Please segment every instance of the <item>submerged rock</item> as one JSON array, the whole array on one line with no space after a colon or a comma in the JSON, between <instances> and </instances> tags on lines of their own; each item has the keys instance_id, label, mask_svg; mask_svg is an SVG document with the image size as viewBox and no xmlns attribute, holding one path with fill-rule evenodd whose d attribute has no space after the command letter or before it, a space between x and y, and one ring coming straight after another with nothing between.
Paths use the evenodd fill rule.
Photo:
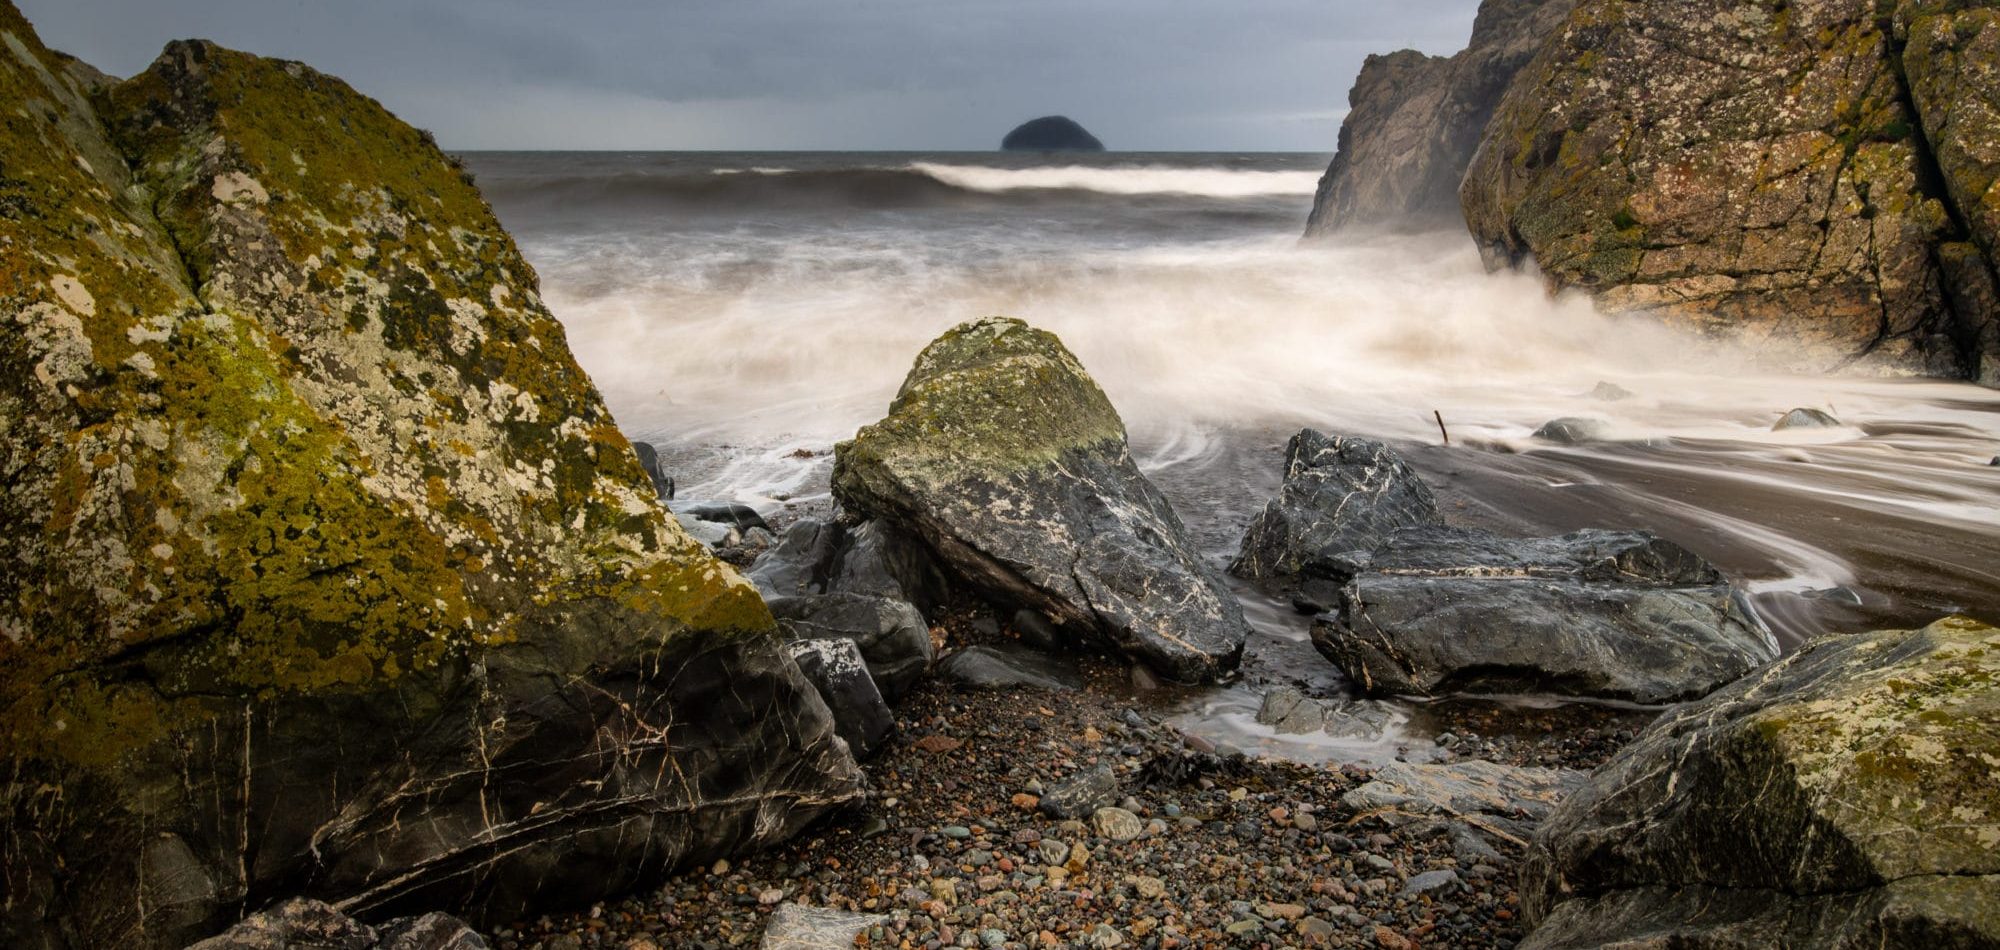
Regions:
<instances>
[{"instance_id":1,"label":"submerged rock","mask_svg":"<svg viewBox=\"0 0 2000 950\"><path fill-rule=\"evenodd\" d=\"M487 950L489 944L463 922L441 913L396 919L375 926L366 925L317 900L293 898L245 918L220 935L192 944L187 950L419 950Z\"/></svg>"},{"instance_id":2,"label":"submerged rock","mask_svg":"<svg viewBox=\"0 0 2000 950\"><path fill-rule=\"evenodd\" d=\"M1310 633L1315 646L1365 689L1375 693L1428 695L1456 692L1522 692L1603 697L1658 704L1701 695L1776 657L1776 645L1713 567L1682 547L1644 532L1591 530L1550 538L1515 539L1460 529L1411 529L1366 557L1359 572L1342 590L1337 615L1316 620Z\"/></svg>"},{"instance_id":3,"label":"submerged rock","mask_svg":"<svg viewBox=\"0 0 2000 950\"><path fill-rule=\"evenodd\" d=\"M1485 0L1480 5L1467 49L1447 59L1410 50L1367 57L1348 97L1351 108L1342 122L1336 154L1320 183L1305 233L1310 238L1357 225L1406 223L1460 224L1459 185L1485 129L1513 77L1573 6L1575 0Z\"/></svg>"},{"instance_id":4,"label":"submerged rock","mask_svg":"<svg viewBox=\"0 0 2000 950\"><path fill-rule=\"evenodd\" d=\"M1608 427L1603 421L1581 417L1563 417L1546 422L1533 433L1531 437L1558 444L1573 445L1601 441L1607 437Z\"/></svg>"},{"instance_id":5,"label":"submerged rock","mask_svg":"<svg viewBox=\"0 0 2000 950\"><path fill-rule=\"evenodd\" d=\"M1796 408L1784 414L1772 427L1773 431L1803 428L1823 428L1840 427L1840 421L1830 414L1820 410L1809 408Z\"/></svg>"},{"instance_id":6,"label":"submerged rock","mask_svg":"<svg viewBox=\"0 0 2000 950\"><path fill-rule=\"evenodd\" d=\"M1303 430L1288 440L1284 481L1279 496L1264 507L1247 530L1229 571L1290 595L1314 612L1336 603L1338 588L1352 575L1354 554L1374 549L1401 528L1443 525L1443 520L1430 489L1404 461L1382 443Z\"/></svg>"},{"instance_id":7,"label":"submerged rock","mask_svg":"<svg viewBox=\"0 0 2000 950\"><path fill-rule=\"evenodd\" d=\"M1490 833L1498 830L1519 845L1538 823L1549 816L1563 799L1583 786L1589 774L1580 770L1504 765L1480 759L1450 764L1414 764L1395 762L1375 771L1365 783L1343 794L1342 803L1358 812L1380 812L1398 815L1471 819Z\"/></svg>"},{"instance_id":8,"label":"submerged rock","mask_svg":"<svg viewBox=\"0 0 2000 950\"><path fill-rule=\"evenodd\" d=\"M1132 462L1122 421L1100 389L1055 337L1014 319L994 317L962 324L923 350L884 419L837 446L832 490L844 508L923 542L952 579L1005 607L1037 609L1072 641L1098 639L1178 680L1207 680L1236 665L1248 631L1240 607L1197 550L1168 502Z\"/></svg>"},{"instance_id":9,"label":"submerged rock","mask_svg":"<svg viewBox=\"0 0 2000 950\"><path fill-rule=\"evenodd\" d=\"M1511 84L1464 176L1461 196L1466 219L1490 267L1535 262L1550 287L1588 290L1605 311L1649 313L1698 332L1766 344L1789 363L1820 370L1858 364L1880 370L1962 376L2000 385L2000 309L1993 276L2000 239L1991 144L2000 134L1992 53L2000 49L2000 24L1992 7L1913 0L1798 0L1777 6L1696 4L1683 0L1581 0Z\"/></svg>"},{"instance_id":10,"label":"submerged rock","mask_svg":"<svg viewBox=\"0 0 2000 950\"><path fill-rule=\"evenodd\" d=\"M177 947L223 929L240 910L301 892L366 918L444 908L479 923L632 889L682 863L775 842L860 793L861 776L755 590L679 530L538 296L532 270L467 179L422 135L330 75L197 42L175 43L141 75L89 90L0 0L0 158L9 182L0 198L0 453L10 461L0 504L0 732L5 760L0 945Z\"/></svg>"},{"instance_id":11,"label":"submerged rock","mask_svg":"<svg viewBox=\"0 0 2000 950\"><path fill-rule=\"evenodd\" d=\"M1001 147L1005 151L1104 151L1102 142L1069 117L1056 115L1040 117L1023 123L1004 136Z\"/></svg>"},{"instance_id":12,"label":"submerged rock","mask_svg":"<svg viewBox=\"0 0 2000 950\"><path fill-rule=\"evenodd\" d=\"M1820 637L1783 660L1700 701L1671 709L1601 768L1542 824L1523 867L1521 891L1528 921L1541 924L1522 946L1544 948L1622 945L1627 941L1695 948L1755 946L1993 946L2000 940L2000 788L1990 776L2000 748L2000 629L1952 617L1920 630Z\"/></svg>"}]
</instances>

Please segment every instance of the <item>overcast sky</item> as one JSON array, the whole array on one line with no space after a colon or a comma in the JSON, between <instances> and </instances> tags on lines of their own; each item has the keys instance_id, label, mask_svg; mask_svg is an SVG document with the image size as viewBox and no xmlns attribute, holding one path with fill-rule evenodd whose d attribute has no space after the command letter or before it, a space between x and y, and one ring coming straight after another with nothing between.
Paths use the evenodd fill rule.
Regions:
<instances>
[{"instance_id":1,"label":"overcast sky","mask_svg":"<svg viewBox=\"0 0 2000 950\"><path fill-rule=\"evenodd\" d=\"M1014 123L1048 113L1070 114L1116 150L1332 150L1348 90L1365 54L1409 47L1447 55L1465 45L1478 0L665 0L16 0L48 43L120 76L142 71L168 39L198 36L261 54L298 59L345 79L452 148L799 149L990 149Z\"/></svg>"}]
</instances>

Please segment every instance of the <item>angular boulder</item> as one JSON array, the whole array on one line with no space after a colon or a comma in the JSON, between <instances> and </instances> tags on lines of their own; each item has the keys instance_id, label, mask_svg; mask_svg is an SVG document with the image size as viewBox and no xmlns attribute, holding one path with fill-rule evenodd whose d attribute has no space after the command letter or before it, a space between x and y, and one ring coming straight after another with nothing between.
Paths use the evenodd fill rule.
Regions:
<instances>
[{"instance_id":1,"label":"angular boulder","mask_svg":"<svg viewBox=\"0 0 2000 950\"><path fill-rule=\"evenodd\" d=\"M1353 575L1355 558L1381 545L1399 529L1443 525L1443 518L1427 485L1401 458L1379 441L1329 435L1307 428L1292 437L1287 445L1284 481L1279 496L1265 506L1248 527L1230 572L1291 596L1308 609L1319 610L1335 603L1338 587Z\"/></svg>"},{"instance_id":2,"label":"angular boulder","mask_svg":"<svg viewBox=\"0 0 2000 950\"><path fill-rule=\"evenodd\" d=\"M789 528L782 539L752 565L746 575L767 596L767 603L787 636L797 639L845 638L854 642L866 659L870 675L883 696L892 703L908 692L928 670L935 657L935 646L922 613L906 598L898 575L913 577L912 587L921 590L935 588L927 558L907 544L888 538L872 523L853 527L842 522L803 519Z\"/></svg>"},{"instance_id":3,"label":"angular boulder","mask_svg":"<svg viewBox=\"0 0 2000 950\"><path fill-rule=\"evenodd\" d=\"M1459 186L1487 125L1517 71L1534 56L1544 38L1564 19L1576 0L1482 0L1467 49L1451 57L1430 56L1411 49L1367 57L1348 97L1351 108L1341 125L1336 153L1319 186L1305 232L1308 238L1326 235L1347 227L1389 224L1459 224Z\"/></svg>"},{"instance_id":4,"label":"angular boulder","mask_svg":"<svg viewBox=\"0 0 2000 950\"><path fill-rule=\"evenodd\" d=\"M837 732L857 757L868 757L895 730L894 718L856 643L848 638L795 639L785 647L807 680L813 683L832 714Z\"/></svg>"},{"instance_id":5,"label":"angular boulder","mask_svg":"<svg viewBox=\"0 0 2000 950\"><path fill-rule=\"evenodd\" d=\"M1648 313L1693 330L1765 345L1788 363L1817 370L1854 364L1878 370L1962 376L2000 385L2000 315L1994 291L1993 187L1997 138L1992 5L1918 0L1802 0L1781 4L1695 0L1582 0L1511 85L1465 175L1460 196L1468 223L1491 267L1533 261L1552 288L1582 288L1608 311Z\"/></svg>"},{"instance_id":6,"label":"angular boulder","mask_svg":"<svg viewBox=\"0 0 2000 950\"><path fill-rule=\"evenodd\" d=\"M1776 644L1714 568L1684 548L1644 532L1589 530L1552 538L1507 538L1483 532L1447 528L1405 530L1357 564L1359 571L1342 589L1336 614L1316 620L1310 633L1315 646L1368 692L1413 695L1496 692L1548 693L1662 703L1703 695L1777 656Z\"/></svg>"},{"instance_id":7,"label":"angular boulder","mask_svg":"<svg viewBox=\"0 0 2000 950\"><path fill-rule=\"evenodd\" d=\"M1122 421L1102 392L1055 337L1015 319L995 317L960 324L924 349L884 418L837 447L832 490L844 508L923 542L951 579L1003 605L1037 609L1075 641L1098 639L1174 678L1189 681L1207 680L1236 665L1248 631L1239 605L1201 557L1166 499L1138 470L1130 455Z\"/></svg>"},{"instance_id":8,"label":"angular boulder","mask_svg":"<svg viewBox=\"0 0 2000 950\"><path fill-rule=\"evenodd\" d=\"M1921 630L1823 636L1776 663L1704 699L1668 711L1568 797L1540 827L1522 868L1521 894L1528 921L1540 924L1522 946L1543 948L1631 945L1707 948L1754 946L1868 946L1985 947L2000 944L2000 787L1992 778L2000 750L2000 630L1963 618L1947 618Z\"/></svg>"},{"instance_id":9,"label":"angular boulder","mask_svg":"<svg viewBox=\"0 0 2000 950\"><path fill-rule=\"evenodd\" d=\"M0 945L181 947L282 896L309 894L366 918L444 908L479 923L633 888L679 865L777 841L860 792L860 775L820 699L787 656L757 592L677 529L536 291L535 276L476 191L429 139L332 76L198 42L174 43L146 73L112 86L44 48L11 2L0 6L0 338L0 604L0 725L7 771L0 783Z\"/></svg>"}]
</instances>

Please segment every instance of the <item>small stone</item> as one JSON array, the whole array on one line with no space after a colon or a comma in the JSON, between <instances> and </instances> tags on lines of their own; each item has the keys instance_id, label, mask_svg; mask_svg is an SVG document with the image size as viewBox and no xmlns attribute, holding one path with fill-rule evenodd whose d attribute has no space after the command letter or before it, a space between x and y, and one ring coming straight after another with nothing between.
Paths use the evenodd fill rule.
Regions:
<instances>
[{"instance_id":1,"label":"small stone","mask_svg":"<svg viewBox=\"0 0 2000 950\"><path fill-rule=\"evenodd\" d=\"M1135 893L1143 899L1156 900L1165 896L1166 890L1165 884L1160 878L1142 875L1130 875L1124 879L1126 884L1132 887Z\"/></svg>"},{"instance_id":2,"label":"small stone","mask_svg":"<svg viewBox=\"0 0 2000 950\"><path fill-rule=\"evenodd\" d=\"M782 902L785 896L784 890L779 888L771 888L760 891L757 897L759 905L772 906Z\"/></svg>"},{"instance_id":3,"label":"small stone","mask_svg":"<svg viewBox=\"0 0 2000 950\"><path fill-rule=\"evenodd\" d=\"M1233 936L1242 936L1259 932L1264 929L1263 923L1255 918L1246 918L1233 922L1225 927L1225 931Z\"/></svg>"},{"instance_id":4,"label":"small stone","mask_svg":"<svg viewBox=\"0 0 2000 950\"><path fill-rule=\"evenodd\" d=\"M949 825L940 829L939 833L943 836L957 840L962 840L970 837L971 833L970 829L964 826L956 825Z\"/></svg>"},{"instance_id":5,"label":"small stone","mask_svg":"<svg viewBox=\"0 0 2000 950\"><path fill-rule=\"evenodd\" d=\"M1409 878L1401 894L1406 897L1415 896L1447 888L1459 882L1458 874L1448 869L1438 869L1424 872Z\"/></svg>"},{"instance_id":6,"label":"small stone","mask_svg":"<svg viewBox=\"0 0 2000 950\"><path fill-rule=\"evenodd\" d=\"M918 750L933 754L940 754L955 751L964 745L964 741L957 738L940 735L928 735L920 738L912 742L912 746Z\"/></svg>"},{"instance_id":7,"label":"small stone","mask_svg":"<svg viewBox=\"0 0 2000 950\"><path fill-rule=\"evenodd\" d=\"M1038 795L1023 793L1016 793L1010 800L1012 805L1020 810L1033 811L1039 806L1040 799Z\"/></svg>"},{"instance_id":8,"label":"small stone","mask_svg":"<svg viewBox=\"0 0 2000 950\"><path fill-rule=\"evenodd\" d=\"M1044 838L1038 845L1039 854L1043 864L1051 866L1060 866L1066 863L1070 855L1070 846L1061 840L1053 838Z\"/></svg>"},{"instance_id":9,"label":"small stone","mask_svg":"<svg viewBox=\"0 0 2000 950\"><path fill-rule=\"evenodd\" d=\"M1084 937L1084 945L1095 950L1105 950L1122 946L1126 943L1124 936L1115 928L1108 924L1100 923L1090 929Z\"/></svg>"},{"instance_id":10,"label":"small stone","mask_svg":"<svg viewBox=\"0 0 2000 950\"><path fill-rule=\"evenodd\" d=\"M1116 842L1129 841L1143 834L1144 826L1138 817L1126 809L1115 807L1107 807L1097 810L1092 817L1092 823L1098 835Z\"/></svg>"},{"instance_id":11,"label":"small stone","mask_svg":"<svg viewBox=\"0 0 2000 950\"><path fill-rule=\"evenodd\" d=\"M1311 813L1302 813L1293 817L1293 826L1302 831L1311 832L1316 830L1317 826L1317 820Z\"/></svg>"},{"instance_id":12,"label":"small stone","mask_svg":"<svg viewBox=\"0 0 2000 950\"><path fill-rule=\"evenodd\" d=\"M731 863L726 859L718 859L710 868L711 874L718 876L726 875L731 869Z\"/></svg>"}]
</instances>

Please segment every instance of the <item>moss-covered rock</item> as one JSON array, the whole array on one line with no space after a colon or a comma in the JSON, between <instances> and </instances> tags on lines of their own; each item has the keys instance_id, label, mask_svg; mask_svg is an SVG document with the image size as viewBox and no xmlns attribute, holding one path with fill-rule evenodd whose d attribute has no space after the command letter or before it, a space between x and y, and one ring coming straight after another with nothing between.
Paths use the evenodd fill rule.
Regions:
<instances>
[{"instance_id":1,"label":"moss-covered rock","mask_svg":"<svg viewBox=\"0 0 2000 950\"><path fill-rule=\"evenodd\" d=\"M1137 469L1129 454L1123 421L1071 353L1053 336L1012 318L993 317L961 324L922 351L885 417L837 447L832 489L846 509L922 541L957 580L1007 606L1037 609L1080 642L1100 639L1180 680L1205 680L1235 664L1248 631L1237 602L1201 558L1168 502Z\"/></svg>"},{"instance_id":2,"label":"moss-covered rock","mask_svg":"<svg viewBox=\"0 0 2000 950\"><path fill-rule=\"evenodd\" d=\"M1978 235L1962 193L1990 180L1977 170L1961 173L1967 188L1948 187L1935 170L1947 151L1938 129L1974 143L1994 141L1990 89L1977 82L1924 79L1980 73L1979 59L1905 51L1905 37L1955 37L1990 14L1988 0L1583 0L1509 88L1465 176L1460 194L1467 221L1493 267L1533 260L1553 287L1586 289L1608 310L1648 312L1696 330L1768 345L1802 365L1984 377L1995 313L1970 283L1991 282L1991 248L1977 268L1955 270L1940 260L1940 248Z\"/></svg>"},{"instance_id":3,"label":"moss-covered rock","mask_svg":"<svg viewBox=\"0 0 2000 950\"><path fill-rule=\"evenodd\" d=\"M1524 945L1539 948L1626 945L1693 947L1790 946L1993 946L2000 938L2000 729L2000 630L1958 617L1918 630L1826 637L1700 701L1671 710L1597 772L1540 827L1523 867L1524 907L1541 925Z\"/></svg>"},{"instance_id":4,"label":"moss-covered rock","mask_svg":"<svg viewBox=\"0 0 2000 950\"><path fill-rule=\"evenodd\" d=\"M535 276L476 191L429 139L331 76L199 42L174 43L146 73L118 84L44 48L13 6L0 0L0 459L0 724L8 750L0 942L22 946L177 945L279 895L306 891L360 912L425 904L492 919L539 900L585 899L712 853L774 840L858 790L858 774L819 702L775 641L771 617L753 588L677 529L535 291Z\"/></svg>"}]
</instances>

